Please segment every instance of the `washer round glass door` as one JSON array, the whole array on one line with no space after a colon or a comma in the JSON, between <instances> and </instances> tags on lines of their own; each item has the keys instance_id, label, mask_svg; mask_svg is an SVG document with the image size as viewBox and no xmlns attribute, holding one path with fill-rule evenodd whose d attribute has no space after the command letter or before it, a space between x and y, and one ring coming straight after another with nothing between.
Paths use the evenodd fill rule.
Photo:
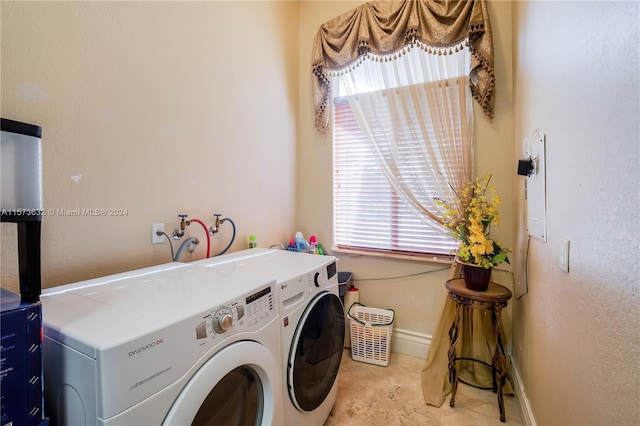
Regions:
<instances>
[{"instance_id":1,"label":"washer round glass door","mask_svg":"<svg viewBox=\"0 0 640 426\"><path fill-rule=\"evenodd\" d=\"M307 307L303 314L293 338L287 366L287 383L291 400L298 409L304 411L313 411L322 404L333 387L341 361L344 345L345 327L343 306L338 296L332 293L326 292L317 296Z\"/></svg>"},{"instance_id":2,"label":"washer round glass door","mask_svg":"<svg viewBox=\"0 0 640 426\"><path fill-rule=\"evenodd\" d=\"M263 346L254 342L243 341L229 345L210 358L191 378L174 403L163 424L220 425L231 424L241 426L269 425L274 423L274 414L277 404L276 399L279 388L273 388L278 383L279 369L271 353Z\"/></svg>"},{"instance_id":3,"label":"washer round glass door","mask_svg":"<svg viewBox=\"0 0 640 426\"><path fill-rule=\"evenodd\" d=\"M262 384L256 371L246 366L240 366L231 371L220 380L206 397L193 421L191 426L222 425L253 426L261 423L262 419L263 399Z\"/></svg>"}]
</instances>

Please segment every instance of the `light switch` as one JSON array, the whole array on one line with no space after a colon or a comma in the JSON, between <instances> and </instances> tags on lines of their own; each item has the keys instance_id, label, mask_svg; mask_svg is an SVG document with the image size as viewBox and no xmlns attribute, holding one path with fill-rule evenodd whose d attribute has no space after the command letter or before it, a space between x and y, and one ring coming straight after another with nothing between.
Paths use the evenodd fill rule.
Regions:
<instances>
[{"instance_id":1,"label":"light switch","mask_svg":"<svg viewBox=\"0 0 640 426\"><path fill-rule=\"evenodd\" d=\"M570 241L568 240L562 240L561 242L560 255L560 265L561 269L568 273L569 273L569 257Z\"/></svg>"}]
</instances>

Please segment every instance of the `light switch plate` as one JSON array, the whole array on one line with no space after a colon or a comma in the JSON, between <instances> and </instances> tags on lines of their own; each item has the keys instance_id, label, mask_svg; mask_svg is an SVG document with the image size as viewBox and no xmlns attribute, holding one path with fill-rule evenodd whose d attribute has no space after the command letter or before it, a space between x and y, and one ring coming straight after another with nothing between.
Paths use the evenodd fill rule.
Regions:
<instances>
[{"instance_id":1,"label":"light switch plate","mask_svg":"<svg viewBox=\"0 0 640 426\"><path fill-rule=\"evenodd\" d=\"M570 241L568 240L562 240L561 242L560 253L560 266L562 270L568 273L569 273L569 259Z\"/></svg>"}]
</instances>

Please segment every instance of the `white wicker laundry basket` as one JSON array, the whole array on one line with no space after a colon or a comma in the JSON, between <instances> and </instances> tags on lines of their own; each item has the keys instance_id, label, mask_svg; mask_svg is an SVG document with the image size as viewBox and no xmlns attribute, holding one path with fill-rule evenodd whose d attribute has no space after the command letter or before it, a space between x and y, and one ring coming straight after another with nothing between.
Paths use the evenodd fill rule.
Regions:
<instances>
[{"instance_id":1,"label":"white wicker laundry basket","mask_svg":"<svg viewBox=\"0 0 640 426\"><path fill-rule=\"evenodd\" d=\"M392 331L392 326L395 316L395 312L390 309L381 309L368 307L356 302L351 305L348 312L350 323L351 344L352 360L359 361L384 366L388 366L389 362Z\"/></svg>"}]
</instances>

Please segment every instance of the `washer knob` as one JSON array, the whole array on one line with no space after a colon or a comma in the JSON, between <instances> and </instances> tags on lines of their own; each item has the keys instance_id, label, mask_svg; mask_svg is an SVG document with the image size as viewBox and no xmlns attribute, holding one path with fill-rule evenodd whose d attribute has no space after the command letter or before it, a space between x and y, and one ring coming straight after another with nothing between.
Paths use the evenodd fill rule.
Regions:
<instances>
[{"instance_id":1,"label":"washer knob","mask_svg":"<svg viewBox=\"0 0 640 426\"><path fill-rule=\"evenodd\" d=\"M233 322L233 318L232 314L231 309L227 307L223 307L215 313L214 318L214 331L219 334L221 334L225 332L232 326Z\"/></svg>"}]
</instances>

